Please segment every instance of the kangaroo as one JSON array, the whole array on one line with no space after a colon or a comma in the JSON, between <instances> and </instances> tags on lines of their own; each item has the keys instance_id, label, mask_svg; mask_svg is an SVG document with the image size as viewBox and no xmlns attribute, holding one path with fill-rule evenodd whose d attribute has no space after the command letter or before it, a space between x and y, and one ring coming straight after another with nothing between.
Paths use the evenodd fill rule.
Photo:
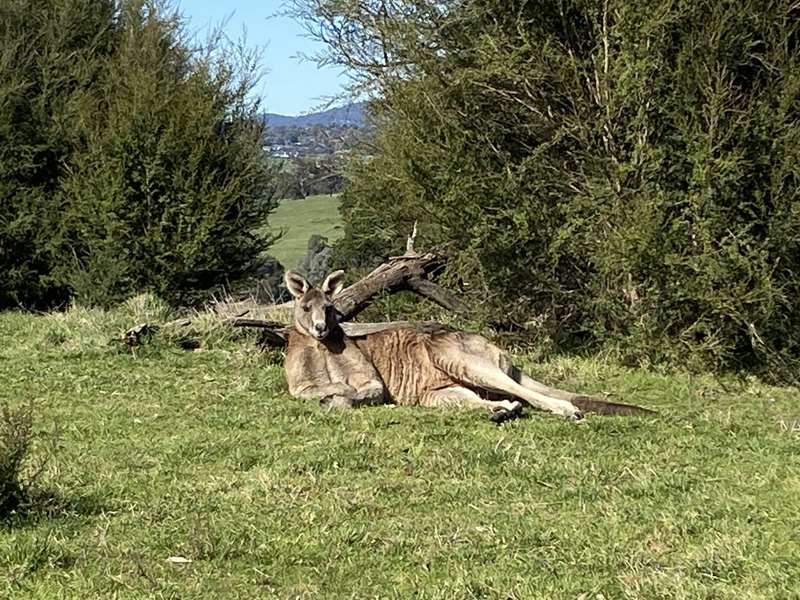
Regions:
<instances>
[{"instance_id":1,"label":"kangaroo","mask_svg":"<svg viewBox=\"0 0 800 600\"><path fill-rule=\"evenodd\" d=\"M285 284L295 299L294 325L289 333L285 369L290 395L300 399L319 398L324 406L340 408L391 402L402 405L481 408L490 411L494 421L520 416L523 404L575 420L583 419L583 410L604 414L644 414L652 412L636 406L609 402L552 388L536 381L516 368L505 353L480 335L454 330L436 324L422 328L409 324L391 325L359 337L348 337L340 325L333 301L343 288L344 271L338 270L329 274L318 288L313 286L302 276L289 270L285 275Z\"/></svg>"}]
</instances>

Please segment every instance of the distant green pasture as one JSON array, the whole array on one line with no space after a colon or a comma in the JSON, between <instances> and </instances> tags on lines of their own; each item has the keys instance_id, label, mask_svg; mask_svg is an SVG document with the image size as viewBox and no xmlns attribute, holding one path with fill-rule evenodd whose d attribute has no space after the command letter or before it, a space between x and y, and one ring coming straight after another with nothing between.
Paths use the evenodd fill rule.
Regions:
<instances>
[{"instance_id":1,"label":"distant green pasture","mask_svg":"<svg viewBox=\"0 0 800 600\"><path fill-rule=\"evenodd\" d=\"M275 211L270 215L269 230L275 232L282 230L285 235L269 249L269 254L277 258L287 269L296 267L306 253L308 239L314 234L319 234L328 238L329 242L339 239L342 235L341 219L338 211L340 199L335 195L318 195L299 200L283 200Z\"/></svg>"}]
</instances>

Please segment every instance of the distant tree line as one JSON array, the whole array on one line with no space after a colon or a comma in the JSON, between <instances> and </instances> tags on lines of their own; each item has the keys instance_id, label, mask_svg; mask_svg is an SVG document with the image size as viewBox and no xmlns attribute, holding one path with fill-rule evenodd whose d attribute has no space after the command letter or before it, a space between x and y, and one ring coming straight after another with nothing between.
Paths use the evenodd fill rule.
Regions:
<instances>
[{"instance_id":1,"label":"distant tree line","mask_svg":"<svg viewBox=\"0 0 800 600\"><path fill-rule=\"evenodd\" d=\"M521 323L539 323L564 346L613 347L632 363L674 361L687 366L743 369L797 379L800 350L800 5L778 0L576 0L533 2L518 0L298 0L294 7L330 51L321 60L350 69L356 89L373 94L372 111L379 129L375 157L350 165L350 184L342 199L347 233L338 251L354 266L399 249L415 221L421 221L420 245L450 241L455 255L449 266L488 308Z\"/></svg>"},{"instance_id":2,"label":"distant tree line","mask_svg":"<svg viewBox=\"0 0 800 600\"><path fill-rule=\"evenodd\" d=\"M135 292L150 290L175 302L189 302L197 293L248 275L256 267L258 255L270 242L255 232L273 205L274 173L262 150L263 125L248 93L254 81L255 57L233 51L214 38L205 47L191 40L180 17L163 2L143 0L6 0L0 4L0 307L44 307L62 304L73 298L89 304L111 304Z\"/></svg>"},{"instance_id":3,"label":"distant tree line","mask_svg":"<svg viewBox=\"0 0 800 600\"><path fill-rule=\"evenodd\" d=\"M311 126L290 126L268 127L265 133L265 142L268 152L279 161L280 167L276 176L276 197L280 199L300 199L312 195L340 193L344 186L344 165L349 154L363 152L364 141L369 132L366 128L349 125L330 124L324 125L315 124Z\"/></svg>"},{"instance_id":4,"label":"distant tree line","mask_svg":"<svg viewBox=\"0 0 800 600\"><path fill-rule=\"evenodd\" d=\"M280 152L293 153L299 155L321 155L348 152L357 147L363 138L364 129L353 125L326 124L328 125L296 126L284 126L272 127L268 125L265 134L265 143L273 155Z\"/></svg>"},{"instance_id":5,"label":"distant tree line","mask_svg":"<svg viewBox=\"0 0 800 600\"><path fill-rule=\"evenodd\" d=\"M283 159L281 167L276 175L275 192L276 197L282 199L301 199L313 195L329 195L341 192L344 187L344 161L342 157L330 155L307 156Z\"/></svg>"}]
</instances>

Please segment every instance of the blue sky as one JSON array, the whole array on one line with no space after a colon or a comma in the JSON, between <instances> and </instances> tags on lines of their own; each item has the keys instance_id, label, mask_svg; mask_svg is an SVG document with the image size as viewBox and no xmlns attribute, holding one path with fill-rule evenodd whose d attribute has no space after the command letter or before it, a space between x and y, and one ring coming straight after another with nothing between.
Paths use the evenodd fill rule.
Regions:
<instances>
[{"instance_id":1,"label":"blue sky","mask_svg":"<svg viewBox=\"0 0 800 600\"><path fill-rule=\"evenodd\" d=\"M246 27L248 46L265 47L263 54L264 74L256 90L262 101L262 108L267 112L291 115L297 115L313 109L324 103L326 97L338 93L346 78L340 70L335 68L318 69L312 62L300 62L296 55L300 53L312 54L320 49L320 45L306 38L302 26L288 18L272 16L281 9L282 0L177 0L176 3L189 22L190 31L203 38L209 28L225 22L225 32L231 39L240 39Z\"/></svg>"}]
</instances>

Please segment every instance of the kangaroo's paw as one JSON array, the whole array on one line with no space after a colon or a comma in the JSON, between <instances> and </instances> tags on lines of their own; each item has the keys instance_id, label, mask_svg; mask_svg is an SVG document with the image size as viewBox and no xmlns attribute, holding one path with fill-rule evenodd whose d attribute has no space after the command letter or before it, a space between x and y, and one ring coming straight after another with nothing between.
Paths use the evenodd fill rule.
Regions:
<instances>
[{"instance_id":1,"label":"kangaroo's paw","mask_svg":"<svg viewBox=\"0 0 800 600\"><path fill-rule=\"evenodd\" d=\"M353 400L344 396L334 394L323 397L320 401L321 406L330 410L345 410L353 408Z\"/></svg>"},{"instance_id":2,"label":"kangaroo's paw","mask_svg":"<svg viewBox=\"0 0 800 600\"><path fill-rule=\"evenodd\" d=\"M495 423L499 424L509 420L519 418L522 414L522 405L519 401L514 401L507 407L500 408L492 412L490 416L490 420Z\"/></svg>"}]
</instances>

